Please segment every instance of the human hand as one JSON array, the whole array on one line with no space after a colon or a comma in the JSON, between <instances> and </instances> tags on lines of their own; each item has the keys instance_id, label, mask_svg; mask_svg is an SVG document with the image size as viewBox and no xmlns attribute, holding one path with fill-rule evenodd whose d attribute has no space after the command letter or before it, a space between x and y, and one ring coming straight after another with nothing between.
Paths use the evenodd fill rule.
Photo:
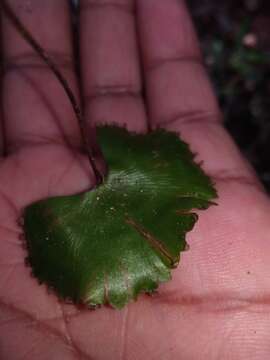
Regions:
<instances>
[{"instance_id":1,"label":"human hand","mask_svg":"<svg viewBox=\"0 0 270 360\"><path fill-rule=\"evenodd\" d=\"M142 131L159 126L180 132L183 139L188 142L206 171L215 181L219 195L218 206L201 213L195 229L187 236L191 249L182 255L179 267L173 273L173 280L161 286L154 298L144 295L121 311L105 308L94 311L84 310L62 302L43 285L39 285L23 262L26 255L20 236L21 230L17 222L22 209L35 200L55 195L70 194L88 189L94 182L87 160L80 150L81 141L78 126L67 97L55 76L39 59L2 14L3 53L6 66L2 81L3 119L3 155L0 165L0 267L0 358L16 360L55 359L93 359L97 360L140 359L176 360L183 359L268 359L270 349L268 337L270 326L268 311L270 279L269 202L254 174L222 127L219 111L202 64L195 35L182 0L136 0L136 13L133 0L81 0L80 38L82 99L84 104L85 118L89 123L116 123L127 126L130 130ZM68 5L64 0L31 1L9 0L10 4L34 36L57 62L74 92L79 99L78 82L74 73Z\"/></svg>"}]
</instances>

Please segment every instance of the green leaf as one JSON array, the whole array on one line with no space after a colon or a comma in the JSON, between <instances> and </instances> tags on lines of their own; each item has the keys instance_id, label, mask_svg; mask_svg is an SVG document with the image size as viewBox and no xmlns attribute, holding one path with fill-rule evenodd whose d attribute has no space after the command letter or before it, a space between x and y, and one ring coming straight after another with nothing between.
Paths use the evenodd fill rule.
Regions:
<instances>
[{"instance_id":1,"label":"green leaf","mask_svg":"<svg viewBox=\"0 0 270 360\"><path fill-rule=\"evenodd\" d=\"M136 299L139 293L155 291L159 283L169 280L171 276L171 269L178 265L180 253L186 247L185 234L192 229L197 219L197 215L190 211L194 208L206 209L216 195L210 180L193 161L193 155L176 134L158 130L145 135L130 133L122 128L105 126L97 129L98 140L110 170L103 184L91 191L71 196L56 197L40 201L27 207L24 214L24 230L29 253L28 261L32 267L33 274L42 282L46 283L63 298L93 306L108 304L116 308L121 308L131 300Z\"/></svg>"}]
</instances>

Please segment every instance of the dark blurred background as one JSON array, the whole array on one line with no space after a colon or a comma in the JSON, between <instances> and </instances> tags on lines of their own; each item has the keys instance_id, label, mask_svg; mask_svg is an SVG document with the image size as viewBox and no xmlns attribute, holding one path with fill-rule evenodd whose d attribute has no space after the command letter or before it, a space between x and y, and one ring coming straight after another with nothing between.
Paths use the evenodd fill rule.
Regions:
<instances>
[{"instance_id":1,"label":"dark blurred background","mask_svg":"<svg viewBox=\"0 0 270 360\"><path fill-rule=\"evenodd\" d=\"M266 188L270 193L270 0L187 0L201 43L206 65L213 83L225 117L225 125L245 155L255 168Z\"/></svg>"}]
</instances>

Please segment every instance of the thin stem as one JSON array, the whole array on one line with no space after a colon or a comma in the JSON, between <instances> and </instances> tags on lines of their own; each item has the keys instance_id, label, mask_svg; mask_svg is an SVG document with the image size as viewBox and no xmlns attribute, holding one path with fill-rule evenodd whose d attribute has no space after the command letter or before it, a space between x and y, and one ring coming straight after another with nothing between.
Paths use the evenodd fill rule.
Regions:
<instances>
[{"instance_id":1,"label":"thin stem","mask_svg":"<svg viewBox=\"0 0 270 360\"><path fill-rule=\"evenodd\" d=\"M103 177L97 168L94 157L92 153L91 147L89 141L82 112L80 107L77 102L75 97L68 83L63 75L57 66L52 60L48 54L39 44L33 37L31 34L21 22L14 12L5 0L0 0L0 3L3 9L7 16L14 25L19 32L23 37L32 47L36 52L44 61L52 71L63 87L69 99L75 114L77 118L84 147L86 150L89 161L95 175L97 186L103 182Z\"/></svg>"}]
</instances>

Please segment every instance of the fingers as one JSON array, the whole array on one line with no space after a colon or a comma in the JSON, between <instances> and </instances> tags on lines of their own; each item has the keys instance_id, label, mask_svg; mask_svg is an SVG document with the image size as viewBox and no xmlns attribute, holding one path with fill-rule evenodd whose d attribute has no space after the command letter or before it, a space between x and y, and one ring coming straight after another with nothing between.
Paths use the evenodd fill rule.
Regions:
<instances>
[{"instance_id":1,"label":"fingers","mask_svg":"<svg viewBox=\"0 0 270 360\"><path fill-rule=\"evenodd\" d=\"M243 160L230 138L220 125L220 116L219 109L203 65L197 41L191 20L183 1L179 0L156 1L152 0L138 0L138 24L142 53L142 61L146 77L147 103L152 127L161 126L174 131L181 131L182 137L192 145L192 150L199 153L199 158L205 160L204 168L213 176L232 177L250 177L250 169Z\"/></svg>"},{"instance_id":2,"label":"fingers","mask_svg":"<svg viewBox=\"0 0 270 360\"><path fill-rule=\"evenodd\" d=\"M29 144L53 142L69 142L74 146L78 146L80 139L77 121L72 112L71 106L65 92L53 73L17 31L2 11L2 26L3 50L5 66L5 74L3 80L3 107L7 149L8 153ZM8 0L9 4L25 26L39 43L46 50L62 72L73 92L78 93L73 68L73 62L70 29L70 24L68 3L64 0L55 1L51 0L46 1L38 0L30 2L25 0Z\"/></svg>"},{"instance_id":3,"label":"fingers","mask_svg":"<svg viewBox=\"0 0 270 360\"><path fill-rule=\"evenodd\" d=\"M217 106L204 70L200 53L193 27L182 1L175 0L171 0L164 2L159 2L152 0L138 0L138 23L143 59L143 63L147 76L147 81L148 105L151 116L151 120L153 124L165 125L176 117L195 117L198 111L216 114L218 111Z\"/></svg>"},{"instance_id":4,"label":"fingers","mask_svg":"<svg viewBox=\"0 0 270 360\"><path fill-rule=\"evenodd\" d=\"M142 131L146 129L146 117L143 100L141 94L142 88L135 26L134 11L134 5L132 0L82 0L80 12L81 61L83 93L86 117L89 123L116 123L122 125L127 125L128 128L133 130Z\"/></svg>"}]
</instances>

